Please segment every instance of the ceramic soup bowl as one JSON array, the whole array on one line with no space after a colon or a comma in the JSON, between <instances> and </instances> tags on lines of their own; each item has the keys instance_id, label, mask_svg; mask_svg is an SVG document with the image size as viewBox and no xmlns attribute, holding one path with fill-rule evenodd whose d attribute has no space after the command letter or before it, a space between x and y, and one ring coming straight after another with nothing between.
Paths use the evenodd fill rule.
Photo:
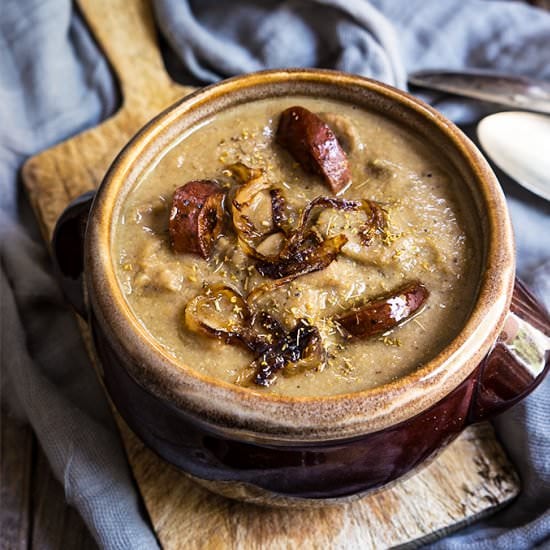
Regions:
<instances>
[{"instance_id":1,"label":"ceramic soup bowl","mask_svg":"<svg viewBox=\"0 0 550 550\"><path fill-rule=\"evenodd\" d=\"M534 389L548 371L549 316L515 277L513 236L504 196L493 172L474 145L449 120L416 98L378 82L337 72L314 70L290 70L255 73L227 80L201 90L181 100L154 119L134 137L115 160L94 198L91 193L75 201L60 218L54 235L53 248L66 293L77 310L86 317L91 328L106 387L117 408L133 431L154 451L210 489L233 498L274 504L306 506L346 501L382 487L425 463L469 425L490 418L513 405ZM183 132L229 107L262 98L292 95L334 98L374 111L409 129L434 148L460 175L465 193L470 193L479 225L476 236L482 247L482 266L476 301L461 331L439 354L409 375L370 390L334 396L294 398L264 394L216 380L178 363L139 325L126 302L116 279L111 244L114 213L133 183ZM86 289L86 305L82 297L83 282Z\"/></svg>"}]
</instances>

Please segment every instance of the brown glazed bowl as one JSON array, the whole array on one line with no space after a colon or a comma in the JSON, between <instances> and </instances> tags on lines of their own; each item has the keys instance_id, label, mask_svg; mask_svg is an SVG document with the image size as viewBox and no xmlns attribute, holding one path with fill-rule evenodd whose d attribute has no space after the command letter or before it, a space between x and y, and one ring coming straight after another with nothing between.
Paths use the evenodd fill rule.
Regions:
<instances>
[{"instance_id":1,"label":"brown glazed bowl","mask_svg":"<svg viewBox=\"0 0 550 550\"><path fill-rule=\"evenodd\" d=\"M151 449L209 488L232 498L282 505L312 505L346 501L383 486L416 468L455 438L467 425L493 416L517 402L536 387L548 370L550 318L515 278L514 242L505 200L495 175L474 145L449 120L416 98L379 82L337 72L314 70L286 70L255 73L227 80L201 90L181 100L154 119L131 140L112 165L93 201L91 194L74 202L58 221L53 244L58 269L64 279L64 289L77 310L88 318L102 367L105 384L116 407L133 430ZM179 363L148 335L133 315L116 281L111 250L112 224L119 206L141 174L189 128L233 105L262 98L300 95L340 99L374 111L407 127L436 150L460 176L464 188L459 192L469 193L477 211L477 236L483 248L483 265L475 304L461 332L440 354L408 376L371 390L327 397L291 398L269 395L221 382ZM81 295L83 278L87 292L86 308Z\"/></svg>"}]
</instances>

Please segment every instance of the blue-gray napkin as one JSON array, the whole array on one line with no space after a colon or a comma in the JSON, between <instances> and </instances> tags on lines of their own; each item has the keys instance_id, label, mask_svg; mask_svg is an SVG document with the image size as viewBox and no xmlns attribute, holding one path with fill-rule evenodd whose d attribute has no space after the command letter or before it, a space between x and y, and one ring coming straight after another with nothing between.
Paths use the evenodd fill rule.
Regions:
<instances>
[{"instance_id":1,"label":"blue-gray napkin","mask_svg":"<svg viewBox=\"0 0 550 550\"><path fill-rule=\"evenodd\" d=\"M101 121L117 108L117 90L106 63L68 0L3 0L0 12L0 255L0 362L4 400L33 426L57 477L63 483L68 501L77 508L102 548L155 548L157 544L144 517L108 408L86 358L71 315L66 310L30 212L18 185L18 169L26 157ZM475 0L347 0L235 0L230 3L217 1L155 0L155 13L181 78L209 82L238 73L270 67L307 66L335 68L374 77L403 88L407 72L424 68L485 67L550 79L550 14L517 3ZM550 381L546 381L531 397L494 421L499 435L521 474L524 489L518 500L502 512L434 545L439 548L489 548L518 549L550 544L550 433ZM549 208L547 204L503 177L518 242L518 271L550 306ZM470 124L491 107L425 93L423 97L460 124Z\"/></svg>"}]
</instances>

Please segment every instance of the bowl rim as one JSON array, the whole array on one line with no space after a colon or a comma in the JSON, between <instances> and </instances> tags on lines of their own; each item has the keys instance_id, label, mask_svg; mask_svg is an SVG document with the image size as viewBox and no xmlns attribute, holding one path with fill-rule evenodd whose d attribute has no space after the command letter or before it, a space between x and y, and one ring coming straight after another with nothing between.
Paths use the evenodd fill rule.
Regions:
<instances>
[{"instance_id":1,"label":"bowl rim","mask_svg":"<svg viewBox=\"0 0 550 550\"><path fill-rule=\"evenodd\" d=\"M314 69L282 69L256 72L231 78L198 90L173 104L143 127L128 143L113 162L102 183L94 201L87 229L85 248L85 272L90 305L101 326L110 328L104 334L121 357L128 372L140 385L161 399L200 418L233 436L271 441L311 441L343 439L384 429L415 416L444 397L470 374L489 350L501 330L511 299L515 268L513 234L504 196L495 175L477 148L456 126L433 108L405 92L374 80L337 71ZM126 176L144 156L144 150L165 151L173 145L175 139L168 137L170 128L189 113L196 112L217 98L236 96L241 91L271 84L288 85L290 96L292 84L297 82L315 86L358 86L388 101L395 101L419 115L446 135L467 165L480 190L489 234L485 259L477 299L465 324L455 338L435 357L409 374L383 385L357 392L324 396L292 397L263 393L259 390L243 388L201 373L170 355L142 326L132 312L117 281L111 254L112 220L118 193ZM158 143L163 139L167 142L159 148ZM283 420L283 412L292 418Z\"/></svg>"}]
</instances>

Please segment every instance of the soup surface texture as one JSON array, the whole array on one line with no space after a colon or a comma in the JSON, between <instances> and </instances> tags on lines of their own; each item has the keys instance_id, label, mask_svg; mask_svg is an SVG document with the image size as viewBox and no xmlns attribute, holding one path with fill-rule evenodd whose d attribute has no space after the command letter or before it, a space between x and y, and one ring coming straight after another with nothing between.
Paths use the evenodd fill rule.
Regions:
<instances>
[{"instance_id":1,"label":"soup surface texture","mask_svg":"<svg viewBox=\"0 0 550 550\"><path fill-rule=\"evenodd\" d=\"M475 221L468 193L448 162L413 133L379 115L342 102L302 97L260 100L226 110L187 134L154 164L127 195L116 213L112 234L116 275L128 304L145 330L182 364L206 375L258 391L291 396L317 396L356 392L384 384L408 374L434 357L461 329L474 303L481 262ZM263 235L254 237L258 252L265 255L277 254L285 233L274 229L272 189L284 198L287 226L298 226L302 210L316 197L336 197L321 176L307 171L275 138L281 113L291 106L301 106L320 116L333 130L347 154L352 183L337 196L346 200L366 199L375 202L384 214L385 224L365 239L360 238L366 212L360 209L332 208L327 204L313 210L307 222L315 244L342 234L348 239L326 267L282 281L260 274L257 261L238 240L231 214L235 195L247 178L232 165L242 162L269 183L255 196L246 218ZM197 333L186 321L185 309L192 300L223 285L248 302L251 314L268 313L288 335L301 322L306 327L313 326L320 337L321 360L288 364L276 372L265 387L253 383L253 370L259 368L258 354L237 340ZM193 180L214 180L225 193L223 227L208 257L173 250L168 229L174 190ZM420 282L430 293L419 310L393 329L367 337L352 336L336 319L406 285L412 281ZM241 300L228 294L231 312L224 303L217 313L230 324L242 315Z\"/></svg>"}]
</instances>

